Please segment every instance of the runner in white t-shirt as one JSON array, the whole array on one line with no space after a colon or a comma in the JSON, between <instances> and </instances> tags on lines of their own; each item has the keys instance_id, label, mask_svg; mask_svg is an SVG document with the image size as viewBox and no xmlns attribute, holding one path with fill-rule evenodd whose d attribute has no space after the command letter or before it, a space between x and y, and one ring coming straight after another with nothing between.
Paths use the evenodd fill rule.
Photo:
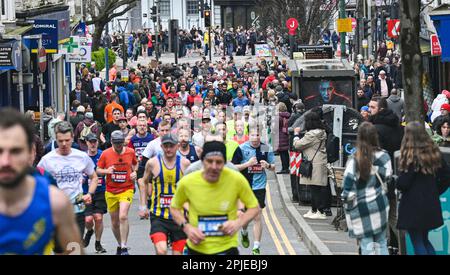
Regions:
<instances>
[{"instance_id":1,"label":"runner in white t-shirt","mask_svg":"<svg viewBox=\"0 0 450 275\"><path fill-rule=\"evenodd\" d=\"M52 174L52 176L56 179L58 188L62 190L70 199L74 206L74 210L76 215L77 223L80 229L81 236L84 236L85 221L84 212L85 204L92 204L92 198L96 190L98 182L98 178L95 172L95 166L92 160L86 153L76 149L71 148L73 141L73 129L69 122L64 121L55 126L56 141L58 145L58 148L44 156L40 161L37 166ZM84 175L88 176L90 180L89 193L84 196L82 186L84 179Z\"/></svg>"}]
</instances>

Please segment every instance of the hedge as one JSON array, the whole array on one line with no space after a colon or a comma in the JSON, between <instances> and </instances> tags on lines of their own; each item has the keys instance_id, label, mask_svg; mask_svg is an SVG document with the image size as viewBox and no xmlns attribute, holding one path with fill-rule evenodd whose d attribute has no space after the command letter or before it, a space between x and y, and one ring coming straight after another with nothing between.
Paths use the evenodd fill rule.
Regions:
<instances>
[{"instance_id":1,"label":"hedge","mask_svg":"<svg viewBox=\"0 0 450 275\"><path fill-rule=\"evenodd\" d=\"M95 62L97 70L100 71L104 69L105 67L105 52L104 48L99 48L99 50L97 51L92 52L92 61ZM109 56L109 67L111 68L113 64L114 64L116 60L116 56L114 52L110 49L108 50ZM90 64L85 64L89 67L90 67Z\"/></svg>"}]
</instances>

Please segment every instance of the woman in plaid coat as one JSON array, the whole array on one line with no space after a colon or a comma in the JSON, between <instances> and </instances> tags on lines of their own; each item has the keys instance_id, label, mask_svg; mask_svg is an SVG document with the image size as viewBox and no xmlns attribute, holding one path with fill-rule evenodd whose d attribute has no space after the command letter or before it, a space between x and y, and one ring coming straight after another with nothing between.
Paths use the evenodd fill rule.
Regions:
<instances>
[{"instance_id":1,"label":"woman in plaid coat","mask_svg":"<svg viewBox=\"0 0 450 275\"><path fill-rule=\"evenodd\" d=\"M383 187L384 183L379 181L381 180L386 183L386 179L392 175L392 169L390 157L388 153L380 149L378 139L377 129L370 122L364 122L359 127L357 141L357 150L354 158L350 159L347 163L346 169L344 173L342 199L344 201L347 225L348 225L350 237L357 238L360 244L362 255L369 255L377 254L381 255L388 255L387 242L386 236L388 223L389 203Z\"/></svg>"}]
</instances>

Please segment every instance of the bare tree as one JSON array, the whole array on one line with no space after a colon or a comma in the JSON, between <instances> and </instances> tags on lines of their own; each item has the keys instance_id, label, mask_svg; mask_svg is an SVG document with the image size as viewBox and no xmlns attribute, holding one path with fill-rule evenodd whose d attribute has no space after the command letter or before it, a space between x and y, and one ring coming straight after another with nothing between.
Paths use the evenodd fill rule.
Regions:
<instances>
[{"instance_id":1,"label":"bare tree","mask_svg":"<svg viewBox=\"0 0 450 275\"><path fill-rule=\"evenodd\" d=\"M259 9L261 21L261 27L265 28L269 26L274 28L278 33L287 34L288 31L285 25L286 20L291 17L296 18L299 22L299 32L298 39L301 44L308 44L317 41L320 37L321 29L327 26L332 15L336 10L335 1L325 0L256 0L256 5Z\"/></svg>"},{"instance_id":2,"label":"bare tree","mask_svg":"<svg viewBox=\"0 0 450 275\"><path fill-rule=\"evenodd\" d=\"M420 47L420 16L421 0L400 0L400 9L401 15L400 19L401 25L400 37L401 57L403 70L403 78L405 97L406 121L424 121L424 107L423 100L422 77L423 68Z\"/></svg>"},{"instance_id":3,"label":"bare tree","mask_svg":"<svg viewBox=\"0 0 450 275\"><path fill-rule=\"evenodd\" d=\"M102 33L106 24L110 22L115 18L123 15L136 6L138 0L104 0L100 1L96 0L89 0L85 2L87 14L91 17L86 21L86 25L95 25L95 30L93 36L93 50L98 50L100 44ZM121 7L122 11L118 11Z\"/></svg>"}]
</instances>

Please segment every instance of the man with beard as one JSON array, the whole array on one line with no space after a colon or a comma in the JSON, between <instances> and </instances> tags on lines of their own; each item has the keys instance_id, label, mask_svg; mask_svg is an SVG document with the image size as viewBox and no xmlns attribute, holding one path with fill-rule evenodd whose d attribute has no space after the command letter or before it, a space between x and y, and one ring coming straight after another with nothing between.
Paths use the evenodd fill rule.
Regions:
<instances>
[{"instance_id":1,"label":"man with beard","mask_svg":"<svg viewBox=\"0 0 450 275\"><path fill-rule=\"evenodd\" d=\"M179 129L178 132L179 149L178 150L181 155L187 159L192 163L198 161L201 154L202 149L189 143L190 133L190 131L186 129Z\"/></svg>"},{"instance_id":2,"label":"man with beard","mask_svg":"<svg viewBox=\"0 0 450 275\"><path fill-rule=\"evenodd\" d=\"M164 152L149 160L146 165L144 176L139 183L140 188L146 190L149 184L149 191L142 193L140 210L140 217L147 217L146 205L141 203L145 202L146 194L151 194L151 202L150 213L151 227L150 238L154 244L157 255L167 255L167 240L170 239L172 243L172 250L174 255L179 255L183 252L187 237L180 227L175 223L169 210L173 196L176 192L178 182L183 176L185 171L190 164L188 160L178 155L177 156L178 142L173 134L168 134L161 137L161 147Z\"/></svg>"},{"instance_id":3,"label":"man with beard","mask_svg":"<svg viewBox=\"0 0 450 275\"><path fill-rule=\"evenodd\" d=\"M50 184L48 179L37 174L29 175L29 163L33 156L33 127L26 118L14 109L2 109L0 113L0 236L0 254L25 254L30 255L51 253L51 245L54 235L62 246L69 249L69 243L78 243L77 253L83 253L80 233L76 226L75 219L70 202L63 192Z\"/></svg>"}]
</instances>

